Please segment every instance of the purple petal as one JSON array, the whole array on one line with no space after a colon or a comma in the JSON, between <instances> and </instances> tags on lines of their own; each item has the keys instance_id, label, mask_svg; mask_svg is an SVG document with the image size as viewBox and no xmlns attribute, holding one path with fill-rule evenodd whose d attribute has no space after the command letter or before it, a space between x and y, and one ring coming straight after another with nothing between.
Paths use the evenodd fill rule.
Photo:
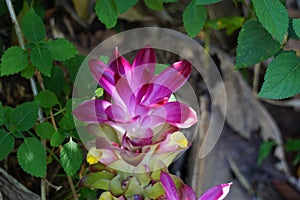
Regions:
<instances>
[{"instance_id":1,"label":"purple petal","mask_svg":"<svg viewBox=\"0 0 300 200\"><path fill-rule=\"evenodd\" d=\"M132 67L134 68L147 64L149 68L148 70L154 74L155 69L156 57L154 50L154 49L149 46L145 46L145 47L138 51L138 52L133 62Z\"/></svg>"},{"instance_id":2,"label":"purple petal","mask_svg":"<svg viewBox=\"0 0 300 200\"><path fill-rule=\"evenodd\" d=\"M191 187L185 184L183 184L180 189L181 197L180 199L185 200L196 200L197 198L195 193Z\"/></svg>"},{"instance_id":3,"label":"purple petal","mask_svg":"<svg viewBox=\"0 0 300 200\"><path fill-rule=\"evenodd\" d=\"M153 79L154 75L155 68L156 62L156 58L154 50L150 47L147 46L147 47L140 50L137 54L134 61L133 60L132 68L131 72L126 74L128 80L133 91L134 91L146 83L148 83Z\"/></svg>"},{"instance_id":4,"label":"purple petal","mask_svg":"<svg viewBox=\"0 0 300 200\"><path fill-rule=\"evenodd\" d=\"M128 114L122 109L123 108L117 105L112 105L108 107L105 111L106 114L109 120L113 121L117 123L123 123L128 122L132 119L128 116Z\"/></svg>"},{"instance_id":5,"label":"purple petal","mask_svg":"<svg viewBox=\"0 0 300 200\"><path fill-rule=\"evenodd\" d=\"M110 57L110 59L108 63L110 69L114 72L119 75L123 75L129 71L130 71L131 67L131 66L127 60L119 54L118 50L116 47L114 52Z\"/></svg>"},{"instance_id":6,"label":"purple petal","mask_svg":"<svg viewBox=\"0 0 300 200\"><path fill-rule=\"evenodd\" d=\"M134 95L128 82L126 78L127 77L121 77L117 82L115 86L115 88L112 93L112 98L115 104L117 104L121 106L126 110L132 111L134 109L136 102L136 98L134 98Z\"/></svg>"},{"instance_id":7,"label":"purple petal","mask_svg":"<svg viewBox=\"0 0 300 200\"><path fill-rule=\"evenodd\" d=\"M161 85L163 85L173 92L174 92L178 89L185 83L189 76L191 72L191 64L187 61L181 61L174 63L163 71L157 76L156 76L152 82Z\"/></svg>"},{"instance_id":8,"label":"purple petal","mask_svg":"<svg viewBox=\"0 0 300 200\"><path fill-rule=\"evenodd\" d=\"M167 102L172 92L171 90L170 90L166 87L162 85L154 84L146 84L138 91L137 96L137 101L144 105L151 107L155 107L155 106L163 104Z\"/></svg>"},{"instance_id":9,"label":"purple petal","mask_svg":"<svg viewBox=\"0 0 300 200\"><path fill-rule=\"evenodd\" d=\"M231 187L232 183L224 183L226 184L221 184L213 187L206 191L199 199L200 200L220 200L224 199L229 192L230 188L230 185Z\"/></svg>"},{"instance_id":10,"label":"purple petal","mask_svg":"<svg viewBox=\"0 0 300 200\"><path fill-rule=\"evenodd\" d=\"M81 121L93 123L94 122L98 123L108 121L106 113L105 115L105 110L111 105L109 102L102 100L89 100L80 104L73 112L74 115Z\"/></svg>"},{"instance_id":11,"label":"purple petal","mask_svg":"<svg viewBox=\"0 0 300 200\"><path fill-rule=\"evenodd\" d=\"M91 73L94 78L99 85L110 94L111 94L112 89L114 88L115 82L115 74L107 65L100 61L95 59L92 59L88 62Z\"/></svg>"},{"instance_id":12,"label":"purple petal","mask_svg":"<svg viewBox=\"0 0 300 200\"><path fill-rule=\"evenodd\" d=\"M182 103L178 102L168 102L161 107L156 110L155 113L160 113L165 112L167 116L166 118L166 122L179 128L188 128L195 124L197 121L197 116L195 111L190 107ZM155 114L158 115L160 114Z\"/></svg>"},{"instance_id":13,"label":"purple petal","mask_svg":"<svg viewBox=\"0 0 300 200\"><path fill-rule=\"evenodd\" d=\"M173 180L169 174L163 171L162 171L160 175L160 180L162 185L164 189L166 194L167 200L180 200L177 193L175 184Z\"/></svg>"}]
</instances>

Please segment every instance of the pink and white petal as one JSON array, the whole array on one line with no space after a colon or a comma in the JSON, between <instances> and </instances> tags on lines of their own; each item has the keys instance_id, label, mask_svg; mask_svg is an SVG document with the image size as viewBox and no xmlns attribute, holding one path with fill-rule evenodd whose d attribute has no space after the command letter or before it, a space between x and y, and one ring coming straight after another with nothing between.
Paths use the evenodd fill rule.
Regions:
<instances>
[{"instance_id":1,"label":"pink and white petal","mask_svg":"<svg viewBox=\"0 0 300 200\"><path fill-rule=\"evenodd\" d=\"M108 119L115 122L116 123L126 123L131 121L131 119L126 112L121 106L114 104L110 106L105 110L105 114L106 114Z\"/></svg>"},{"instance_id":2,"label":"pink and white petal","mask_svg":"<svg viewBox=\"0 0 300 200\"><path fill-rule=\"evenodd\" d=\"M223 184L217 185L211 188L204 193L199 199L200 200L221 200L225 198L229 192L230 190L230 186L233 184L231 183L227 183Z\"/></svg>"},{"instance_id":3,"label":"pink and white petal","mask_svg":"<svg viewBox=\"0 0 300 200\"><path fill-rule=\"evenodd\" d=\"M142 128L140 127L138 131L138 132L133 133L129 133L128 135L130 139L131 144L134 146L138 146L142 147L143 146L150 145L152 142L153 132L151 128Z\"/></svg>"},{"instance_id":4,"label":"pink and white petal","mask_svg":"<svg viewBox=\"0 0 300 200\"><path fill-rule=\"evenodd\" d=\"M126 73L126 75L125 75L133 91L135 91L141 87L145 84L149 83L154 78L154 74L151 69L152 65L151 67L152 64L145 64L135 68L131 68L133 69L129 72L131 73Z\"/></svg>"},{"instance_id":5,"label":"pink and white petal","mask_svg":"<svg viewBox=\"0 0 300 200\"><path fill-rule=\"evenodd\" d=\"M77 119L78 118L81 121L92 123L99 123L107 121L108 119L106 114L105 111L111 104L109 102L102 100L89 100L80 104L73 112L73 113Z\"/></svg>"},{"instance_id":6,"label":"pink and white petal","mask_svg":"<svg viewBox=\"0 0 300 200\"><path fill-rule=\"evenodd\" d=\"M153 74L154 74L156 62L156 57L154 49L148 45L146 46L140 50L138 52L133 62L132 67L132 68L136 68L142 66L146 64L149 68L147 69Z\"/></svg>"},{"instance_id":7,"label":"pink and white petal","mask_svg":"<svg viewBox=\"0 0 300 200\"><path fill-rule=\"evenodd\" d=\"M100 61L95 59L90 59L92 60L89 60L88 64L92 75L96 81L104 90L110 94L111 94L112 89L114 88L115 82L115 73L104 63Z\"/></svg>"},{"instance_id":8,"label":"pink and white petal","mask_svg":"<svg viewBox=\"0 0 300 200\"><path fill-rule=\"evenodd\" d=\"M167 114L166 121L172 125L176 126L179 128L188 128L195 124L197 121L197 115L195 111L190 107L185 104L178 102L168 102L159 109L163 109Z\"/></svg>"},{"instance_id":9,"label":"pink and white petal","mask_svg":"<svg viewBox=\"0 0 300 200\"><path fill-rule=\"evenodd\" d=\"M156 64L156 58L154 50L149 46L146 46L146 47L140 50L137 54L133 62L131 72L126 74L128 80L129 80L131 88L134 91L139 88L143 85L150 82L153 78Z\"/></svg>"},{"instance_id":10,"label":"pink and white petal","mask_svg":"<svg viewBox=\"0 0 300 200\"><path fill-rule=\"evenodd\" d=\"M179 189L181 196L181 198L179 199L186 200L196 200L197 198L195 193L193 189L189 186L185 184L184 184L180 187L180 191Z\"/></svg>"},{"instance_id":11,"label":"pink and white petal","mask_svg":"<svg viewBox=\"0 0 300 200\"><path fill-rule=\"evenodd\" d=\"M154 84L150 83L152 84L147 84L142 87L138 92L136 95L137 99L138 102L143 105L151 107L156 107L166 103L172 93L172 91L168 88L162 85Z\"/></svg>"},{"instance_id":12,"label":"pink and white petal","mask_svg":"<svg viewBox=\"0 0 300 200\"><path fill-rule=\"evenodd\" d=\"M114 104L117 104L121 106L125 109L130 111L134 109L136 102L134 96L134 95L128 82L126 78L125 77L121 77L116 83L115 88L112 93L112 99L114 102Z\"/></svg>"},{"instance_id":13,"label":"pink and white petal","mask_svg":"<svg viewBox=\"0 0 300 200\"><path fill-rule=\"evenodd\" d=\"M131 66L129 62L122 56L119 53L117 47L116 47L114 52L113 53L110 57L110 59L108 63L110 69L116 74L123 75L129 71L131 70Z\"/></svg>"},{"instance_id":14,"label":"pink and white petal","mask_svg":"<svg viewBox=\"0 0 300 200\"><path fill-rule=\"evenodd\" d=\"M183 60L172 64L171 66L167 68L158 75L154 77L153 81L152 82L160 85L164 85L166 87L174 93L177 90L185 83L190 75L191 71L191 64L187 61Z\"/></svg>"},{"instance_id":15,"label":"pink and white petal","mask_svg":"<svg viewBox=\"0 0 300 200\"><path fill-rule=\"evenodd\" d=\"M176 188L175 184L173 180L169 174L163 171L162 171L160 175L160 180L163 187L165 191L167 200L180 200L176 190Z\"/></svg>"}]
</instances>

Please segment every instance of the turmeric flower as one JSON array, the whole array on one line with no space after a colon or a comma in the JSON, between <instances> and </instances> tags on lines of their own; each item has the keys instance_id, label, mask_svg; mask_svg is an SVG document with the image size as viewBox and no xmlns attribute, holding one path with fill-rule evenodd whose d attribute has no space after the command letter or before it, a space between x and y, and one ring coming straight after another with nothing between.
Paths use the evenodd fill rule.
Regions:
<instances>
[{"instance_id":1,"label":"turmeric flower","mask_svg":"<svg viewBox=\"0 0 300 200\"><path fill-rule=\"evenodd\" d=\"M107 64L97 59L90 59L89 64L90 70L94 78L105 91L103 99L94 99L83 102L78 108L74 110L74 115L81 121L87 122L89 132L97 136L96 143L96 147L93 151L95 155L99 155L97 159L105 164L110 164L120 159L134 166L140 164L147 154L162 153L169 153L165 158L170 161L181 151L187 148L189 145L187 140L183 134L177 131L182 128L189 128L197 122L197 116L195 111L190 107L178 101L172 102L169 101L171 95L179 89L187 80L191 72L191 64L187 61L183 60L172 64L159 74L155 76L156 58L154 51L151 47L147 46L138 52L132 64L131 64L115 50ZM116 139L112 141L111 137L103 136L103 127L110 126L115 133Z\"/></svg>"}]
</instances>

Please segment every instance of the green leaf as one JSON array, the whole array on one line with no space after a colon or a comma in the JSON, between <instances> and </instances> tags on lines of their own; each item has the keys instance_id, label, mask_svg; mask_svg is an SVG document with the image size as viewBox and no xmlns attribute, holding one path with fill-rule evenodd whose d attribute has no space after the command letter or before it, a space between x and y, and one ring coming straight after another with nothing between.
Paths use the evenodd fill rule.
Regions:
<instances>
[{"instance_id":1,"label":"green leaf","mask_svg":"<svg viewBox=\"0 0 300 200\"><path fill-rule=\"evenodd\" d=\"M288 21L288 14L283 4L280 3L279 0L253 0L255 11L259 21L260 21L263 26L275 39L281 43L283 40L286 33L287 35Z\"/></svg>"},{"instance_id":2,"label":"green leaf","mask_svg":"<svg viewBox=\"0 0 300 200\"><path fill-rule=\"evenodd\" d=\"M24 103L18 106L11 112L10 117L11 128L14 130L25 131L31 128L35 124L38 117L38 104L35 102L26 102L28 103Z\"/></svg>"},{"instance_id":3,"label":"green leaf","mask_svg":"<svg viewBox=\"0 0 300 200\"><path fill-rule=\"evenodd\" d=\"M96 89L95 91L95 95L98 99L98 97L102 97L104 93L104 92L103 88L100 87Z\"/></svg>"},{"instance_id":4,"label":"green leaf","mask_svg":"<svg viewBox=\"0 0 300 200\"><path fill-rule=\"evenodd\" d=\"M51 139L54 133L56 132L54 128L50 123L46 122L41 122L43 123L37 124L36 128L36 132L39 137L43 139Z\"/></svg>"},{"instance_id":5,"label":"green leaf","mask_svg":"<svg viewBox=\"0 0 300 200\"><path fill-rule=\"evenodd\" d=\"M158 74L160 73L168 67L171 65L167 64L163 64L157 63L155 68L155 72L153 73Z\"/></svg>"},{"instance_id":6,"label":"green leaf","mask_svg":"<svg viewBox=\"0 0 300 200\"><path fill-rule=\"evenodd\" d=\"M294 52L285 52L275 57L273 61L269 65L266 72L263 85L261 90L258 95L259 97L275 99L281 99L290 97L295 95L300 92L300 57L296 56Z\"/></svg>"},{"instance_id":7,"label":"green leaf","mask_svg":"<svg viewBox=\"0 0 300 200\"><path fill-rule=\"evenodd\" d=\"M29 65L28 65L26 69L21 72L21 76L27 79L28 79L32 78L35 72L35 67L31 64Z\"/></svg>"},{"instance_id":8,"label":"green leaf","mask_svg":"<svg viewBox=\"0 0 300 200\"><path fill-rule=\"evenodd\" d=\"M300 37L300 19L293 19L293 28L297 36Z\"/></svg>"},{"instance_id":9,"label":"green leaf","mask_svg":"<svg viewBox=\"0 0 300 200\"><path fill-rule=\"evenodd\" d=\"M50 108L54 107L54 106L59 104L59 102L55 94L52 92L48 90L44 90L46 91L41 91L38 95L34 97L34 100L39 103L40 106L44 108Z\"/></svg>"},{"instance_id":10,"label":"green leaf","mask_svg":"<svg viewBox=\"0 0 300 200\"><path fill-rule=\"evenodd\" d=\"M5 125L6 124L6 120L5 111L1 101L0 102L0 126Z\"/></svg>"},{"instance_id":11,"label":"green leaf","mask_svg":"<svg viewBox=\"0 0 300 200\"><path fill-rule=\"evenodd\" d=\"M285 145L286 152L287 151L291 152L296 151L300 151L300 139L288 139L288 140Z\"/></svg>"},{"instance_id":12,"label":"green leaf","mask_svg":"<svg viewBox=\"0 0 300 200\"><path fill-rule=\"evenodd\" d=\"M63 61L69 59L73 57L78 53L77 50L74 45L67 40L63 38L59 38L59 39L52 40L48 40L48 41L46 44L48 49L51 53L54 60Z\"/></svg>"},{"instance_id":13,"label":"green leaf","mask_svg":"<svg viewBox=\"0 0 300 200\"><path fill-rule=\"evenodd\" d=\"M19 72L26 68L28 66L29 62L28 56L27 52L19 47L15 46L11 47L5 51L1 59L1 76L14 74Z\"/></svg>"},{"instance_id":14,"label":"green leaf","mask_svg":"<svg viewBox=\"0 0 300 200\"><path fill-rule=\"evenodd\" d=\"M52 62L52 56L50 51L45 47L36 47L32 49L30 53L30 59L33 65L45 75L49 77L51 76Z\"/></svg>"},{"instance_id":15,"label":"green leaf","mask_svg":"<svg viewBox=\"0 0 300 200\"><path fill-rule=\"evenodd\" d=\"M85 58L85 56L81 55L76 55L75 57L71 59L66 61L65 63L64 61L65 64L68 68L69 73L70 77L70 79L74 84L75 78L76 80L77 73L79 69Z\"/></svg>"},{"instance_id":16,"label":"green leaf","mask_svg":"<svg viewBox=\"0 0 300 200\"><path fill-rule=\"evenodd\" d=\"M163 0L163 2L168 3L173 3L179 1L177 0Z\"/></svg>"},{"instance_id":17,"label":"green leaf","mask_svg":"<svg viewBox=\"0 0 300 200\"><path fill-rule=\"evenodd\" d=\"M264 142L260 145L260 149L259 150L257 164L260 165L261 165L262 161L269 155L272 149L275 145L275 143L271 141L266 141Z\"/></svg>"},{"instance_id":18,"label":"green leaf","mask_svg":"<svg viewBox=\"0 0 300 200\"><path fill-rule=\"evenodd\" d=\"M24 17L21 25L23 34L24 34L25 38L29 40L29 41L38 42L46 38L46 32L45 27L40 17L37 15L36 14L33 9L31 9L26 13Z\"/></svg>"},{"instance_id":19,"label":"green leaf","mask_svg":"<svg viewBox=\"0 0 300 200\"><path fill-rule=\"evenodd\" d=\"M117 8L114 3L113 0L96 0L96 3L95 8L96 14L100 21L105 24L106 28L108 29L112 28L116 25L118 16Z\"/></svg>"},{"instance_id":20,"label":"green leaf","mask_svg":"<svg viewBox=\"0 0 300 200\"><path fill-rule=\"evenodd\" d=\"M205 5L217 3L223 1L221 0L197 0L196 3L198 5Z\"/></svg>"},{"instance_id":21,"label":"green leaf","mask_svg":"<svg viewBox=\"0 0 300 200\"><path fill-rule=\"evenodd\" d=\"M203 27L206 19L206 9L204 6L195 4L195 1L191 1L185 9L183 15L183 21L185 29L190 37L195 37L200 31Z\"/></svg>"},{"instance_id":22,"label":"green leaf","mask_svg":"<svg viewBox=\"0 0 300 200\"><path fill-rule=\"evenodd\" d=\"M280 49L280 44L275 40L272 37L261 25L258 21L254 20L248 20L244 25L242 29L239 34L238 41L236 60L236 66L240 68L241 67L245 67L253 65L267 59L277 53Z\"/></svg>"},{"instance_id":23,"label":"green leaf","mask_svg":"<svg viewBox=\"0 0 300 200\"><path fill-rule=\"evenodd\" d=\"M18 149L17 154L17 158L20 165L23 170L28 173L34 176L39 177L44 177L46 174L46 158L47 160L45 148L43 146L40 141L39 141L35 138L25 138L24 142L22 143Z\"/></svg>"},{"instance_id":24,"label":"green leaf","mask_svg":"<svg viewBox=\"0 0 300 200\"><path fill-rule=\"evenodd\" d=\"M149 7L151 9L156 10L158 11L163 9L163 0L144 0L144 1L148 8Z\"/></svg>"},{"instance_id":25,"label":"green leaf","mask_svg":"<svg viewBox=\"0 0 300 200\"><path fill-rule=\"evenodd\" d=\"M124 13L130 8L134 6L138 1L139 0L125 0L127 1L121 0L114 0L115 6L116 4L117 9L120 14Z\"/></svg>"},{"instance_id":26,"label":"green leaf","mask_svg":"<svg viewBox=\"0 0 300 200\"><path fill-rule=\"evenodd\" d=\"M55 93L56 96L60 97L63 89L63 85L65 84L65 80L64 75L62 69L58 66L53 66L52 68L51 77L43 76L43 80L45 87L46 88L51 91Z\"/></svg>"},{"instance_id":27,"label":"green leaf","mask_svg":"<svg viewBox=\"0 0 300 200\"><path fill-rule=\"evenodd\" d=\"M216 19L212 20L207 20L205 24L205 27L208 27L216 30L225 29L226 29L226 34L230 35L231 34L235 31L241 28L245 21L245 19L244 17L234 16L233 17L229 17Z\"/></svg>"},{"instance_id":28,"label":"green leaf","mask_svg":"<svg viewBox=\"0 0 300 200\"><path fill-rule=\"evenodd\" d=\"M65 136L61 133L57 131L53 134L53 135L50 140L50 145L53 147L57 147L61 145L64 141L65 140Z\"/></svg>"},{"instance_id":29,"label":"green leaf","mask_svg":"<svg viewBox=\"0 0 300 200\"><path fill-rule=\"evenodd\" d=\"M290 18L289 20L288 35L290 39L299 40L300 38L298 35L297 37L296 31L294 29L294 22L292 22L296 19Z\"/></svg>"},{"instance_id":30,"label":"green leaf","mask_svg":"<svg viewBox=\"0 0 300 200\"><path fill-rule=\"evenodd\" d=\"M67 175L71 176L75 175L75 174L79 169L83 160L82 150L81 149L76 143L72 141L72 138L70 138L70 141L64 145L63 145L60 155L61 164L64 170L67 174Z\"/></svg>"},{"instance_id":31,"label":"green leaf","mask_svg":"<svg viewBox=\"0 0 300 200\"><path fill-rule=\"evenodd\" d=\"M9 133L2 129L0 129L0 161L6 158L11 152L14 148L15 141L13 136Z\"/></svg>"},{"instance_id":32,"label":"green leaf","mask_svg":"<svg viewBox=\"0 0 300 200\"><path fill-rule=\"evenodd\" d=\"M60 128L64 130L65 131L72 131L75 127L73 115L70 113L65 113L63 117L59 122L58 124Z\"/></svg>"},{"instance_id":33,"label":"green leaf","mask_svg":"<svg viewBox=\"0 0 300 200\"><path fill-rule=\"evenodd\" d=\"M12 108L7 106L3 107L1 102L0 107L0 124L3 125L10 125L10 115L14 109Z\"/></svg>"}]
</instances>

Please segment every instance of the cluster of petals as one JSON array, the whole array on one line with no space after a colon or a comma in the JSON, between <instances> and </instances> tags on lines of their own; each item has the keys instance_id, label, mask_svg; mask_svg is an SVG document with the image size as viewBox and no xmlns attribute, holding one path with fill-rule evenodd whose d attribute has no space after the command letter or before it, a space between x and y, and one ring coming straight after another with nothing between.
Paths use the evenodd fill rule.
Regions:
<instances>
[{"instance_id":1,"label":"cluster of petals","mask_svg":"<svg viewBox=\"0 0 300 200\"><path fill-rule=\"evenodd\" d=\"M99 85L103 88L105 92L102 99L92 99L84 102L77 107L74 111L74 115L81 121L87 122L90 126L91 132L99 132L100 129L95 131L95 124L103 124L112 127L116 134L118 139L117 141L112 141L106 137L98 137L96 143L96 150L100 151L102 162L109 164L118 159L123 155L122 159L129 158L129 163L136 163L131 158L136 157L135 153L140 153L160 150L162 153L175 151L184 149L188 147L186 138L182 139L183 135L178 130L182 128L189 128L197 122L197 116L195 111L190 107L183 103L176 101L170 101L170 96L180 88L187 80L191 72L191 64L184 60L173 63L159 74L155 74L156 60L155 52L149 45L144 48L139 50L132 64L119 54L117 48L112 55L107 64L97 59L90 59L89 65L92 75ZM117 158L114 160L103 160L105 154L110 158Z\"/></svg>"}]
</instances>

